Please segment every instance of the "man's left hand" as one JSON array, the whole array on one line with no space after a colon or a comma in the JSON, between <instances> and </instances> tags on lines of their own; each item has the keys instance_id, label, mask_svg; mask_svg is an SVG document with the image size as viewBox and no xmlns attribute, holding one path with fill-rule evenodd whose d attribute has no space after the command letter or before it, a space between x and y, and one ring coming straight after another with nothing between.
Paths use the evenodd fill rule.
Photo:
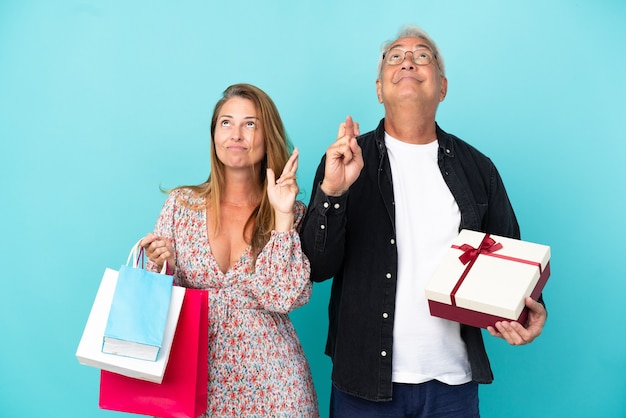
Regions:
<instances>
[{"instance_id":1,"label":"man's left hand","mask_svg":"<svg viewBox=\"0 0 626 418\"><path fill-rule=\"evenodd\" d=\"M527 296L525 303L529 310L526 327L517 322L500 321L496 323L494 327L487 327L488 332L493 336L501 338L505 340L512 345L524 345L530 343L541 334L544 325L547 317L547 313L543 305Z\"/></svg>"}]
</instances>

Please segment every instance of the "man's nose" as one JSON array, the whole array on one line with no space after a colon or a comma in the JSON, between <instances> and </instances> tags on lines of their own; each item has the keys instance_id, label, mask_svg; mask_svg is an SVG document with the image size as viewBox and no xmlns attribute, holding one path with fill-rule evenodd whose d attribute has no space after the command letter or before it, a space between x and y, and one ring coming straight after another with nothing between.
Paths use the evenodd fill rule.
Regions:
<instances>
[{"instance_id":1,"label":"man's nose","mask_svg":"<svg viewBox=\"0 0 626 418\"><path fill-rule=\"evenodd\" d=\"M414 51L405 51L404 54L404 58L402 62L402 68L405 69L414 69L415 67L413 52ZM410 59L408 56L409 52L411 55Z\"/></svg>"}]
</instances>

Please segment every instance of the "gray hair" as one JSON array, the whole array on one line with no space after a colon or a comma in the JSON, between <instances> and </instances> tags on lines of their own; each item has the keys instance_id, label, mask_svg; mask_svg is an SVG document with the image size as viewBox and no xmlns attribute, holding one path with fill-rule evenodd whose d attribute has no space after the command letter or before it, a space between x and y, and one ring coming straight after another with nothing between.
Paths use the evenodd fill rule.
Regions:
<instances>
[{"instance_id":1,"label":"gray hair","mask_svg":"<svg viewBox=\"0 0 626 418\"><path fill-rule=\"evenodd\" d=\"M420 38L426 41L432 48L434 57L438 66L441 75L445 77L445 70L444 61L436 44L428 34L421 28L415 25L408 24L401 27L396 37L383 43L379 59L378 70L378 76L381 77L383 66L383 59L384 55L388 50L392 43L401 38L410 37Z\"/></svg>"}]
</instances>

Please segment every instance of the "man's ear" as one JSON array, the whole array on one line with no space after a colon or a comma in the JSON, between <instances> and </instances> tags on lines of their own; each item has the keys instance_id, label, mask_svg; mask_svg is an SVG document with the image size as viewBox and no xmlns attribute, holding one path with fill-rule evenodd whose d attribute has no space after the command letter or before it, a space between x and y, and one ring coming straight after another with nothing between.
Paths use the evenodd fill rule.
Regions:
<instances>
[{"instance_id":1,"label":"man's ear","mask_svg":"<svg viewBox=\"0 0 626 418\"><path fill-rule=\"evenodd\" d=\"M379 103L383 103L382 94L382 84L380 79L377 79L376 82L376 90Z\"/></svg>"},{"instance_id":2,"label":"man's ear","mask_svg":"<svg viewBox=\"0 0 626 418\"><path fill-rule=\"evenodd\" d=\"M443 102L445 98L447 93L448 83L447 78L444 76L442 76L441 79L441 89L439 102Z\"/></svg>"}]
</instances>

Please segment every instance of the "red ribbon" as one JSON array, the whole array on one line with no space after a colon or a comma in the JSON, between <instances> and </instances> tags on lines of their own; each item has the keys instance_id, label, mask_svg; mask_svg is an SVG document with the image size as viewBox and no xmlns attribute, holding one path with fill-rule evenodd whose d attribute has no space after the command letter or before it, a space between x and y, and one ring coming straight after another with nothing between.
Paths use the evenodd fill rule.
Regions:
<instances>
[{"instance_id":1,"label":"red ribbon","mask_svg":"<svg viewBox=\"0 0 626 418\"><path fill-rule=\"evenodd\" d=\"M486 233L477 249L468 244L464 244L460 246L452 245L452 248L459 249L463 251L459 258L462 263L467 266L465 270L457 282L451 293L451 301L453 306L456 306L455 296L458 290L471 269L477 258L481 254L485 254L489 255L494 252L497 251L503 247L501 243L495 243L497 242Z\"/></svg>"},{"instance_id":2,"label":"red ribbon","mask_svg":"<svg viewBox=\"0 0 626 418\"><path fill-rule=\"evenodd\" d=\"M503 247L501 243L495 243L497 242L486 233L485 236L480 244L477 249L468 244L464 244L460 246L453 245L452 247L464 251L459 257L460 261L465 265L469 262L474 262L479 254L488 254L497 251Z\"/></svg>"},{"instance_id":3,"label":"red ribbon","mask_svg":"<svg viewBox=\"0 0 626 418\"><path fill-rule=\"evenodd\" d=\"M459 249L464 252L458 257L462 263L467 265L465 270L457 282L451 293L451 298L452 306L456 306L455 296L458 290L471 269L477 258L481 254L508 260L511 261L523 263L535 266L539 269L540 274L542 274L542 268L541 263L529 260L527 260L494 253L504 247L500 243L496 243L494 239L489 236L490 235L486 233L477 249L468 244L464 244L460 246L452 245L452 248Z\"/></svg>"}]
</instances>

